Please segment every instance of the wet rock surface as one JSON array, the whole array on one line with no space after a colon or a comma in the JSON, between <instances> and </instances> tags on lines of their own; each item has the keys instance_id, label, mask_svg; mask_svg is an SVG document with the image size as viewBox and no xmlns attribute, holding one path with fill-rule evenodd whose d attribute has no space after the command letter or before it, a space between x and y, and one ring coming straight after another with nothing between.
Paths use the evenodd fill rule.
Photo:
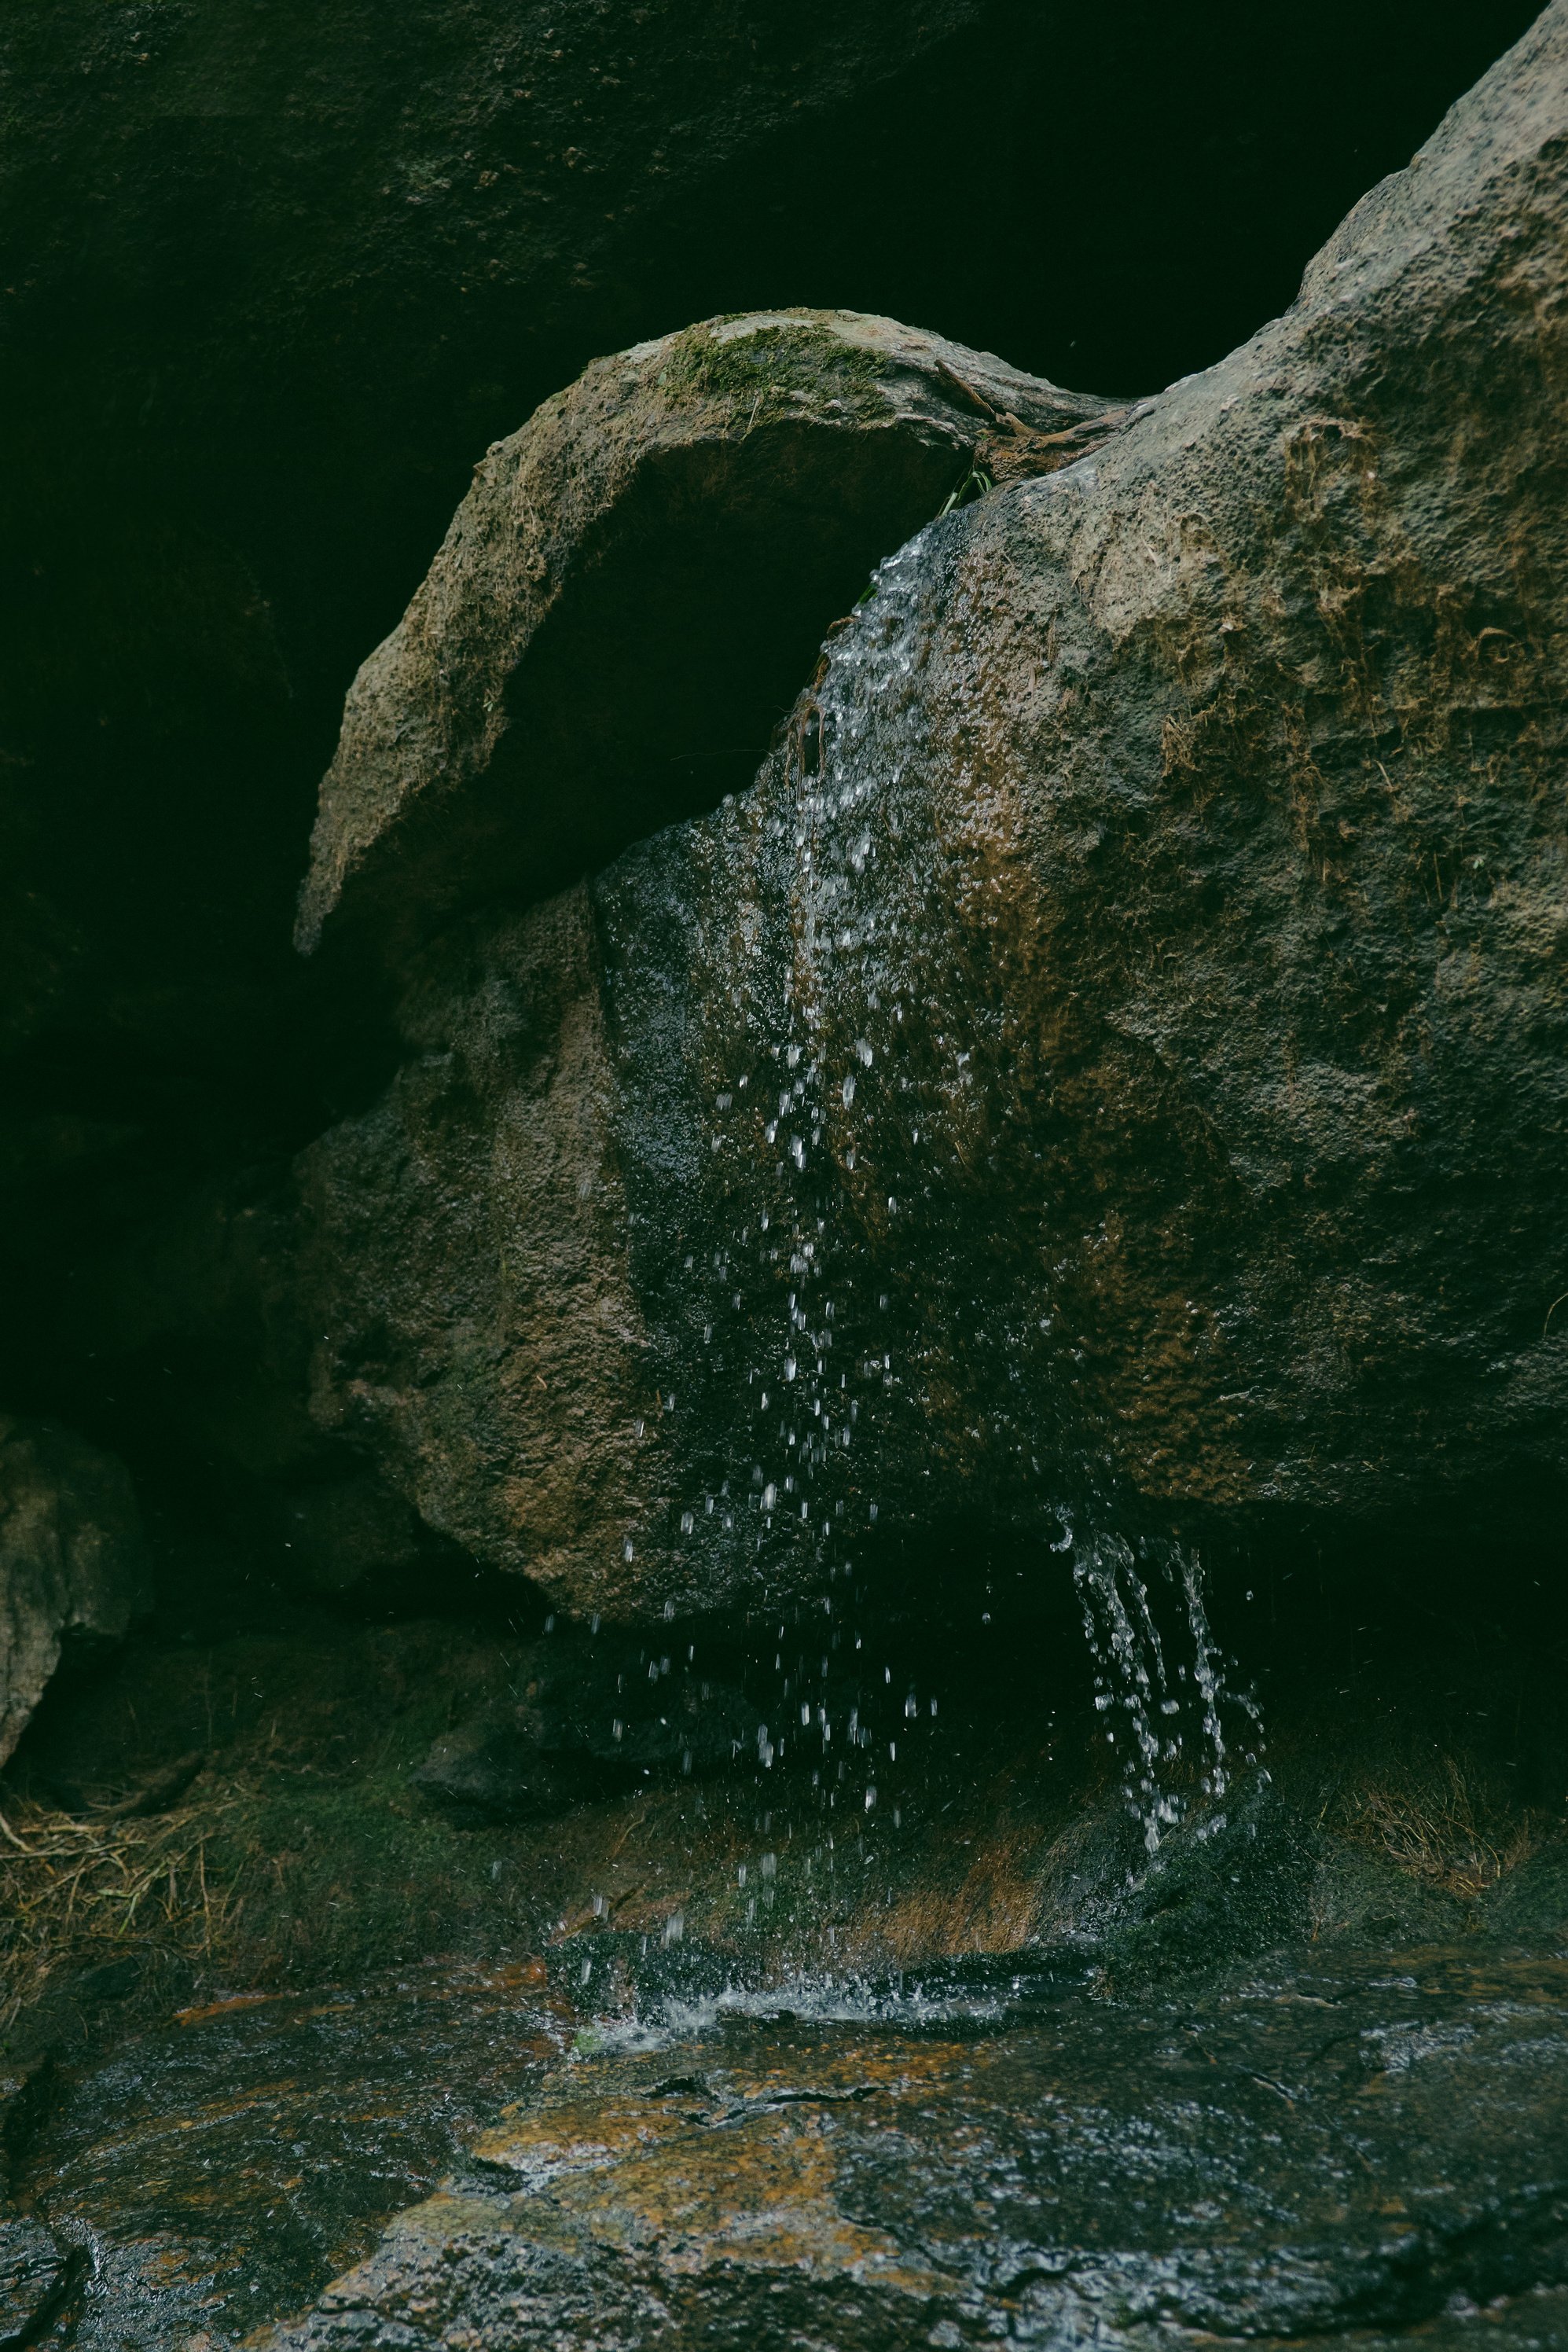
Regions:
<instances>
[{"instance_id":1,"label":"wet rock surface","mask_svg":"<svg viewBox=\"0 0 1568 2352\"><path fill-rule=\"evenodd\" d=\"M1565 1349L1551 1304L1568 1279L1558 1213L1564 997L1555 937L1561 543L1558 474L1565 27L1555 5L1399 174L1364 200L1312 268L1296 307L1220 366L1135 409L1093 455L949 513L883 566L748 796L647 843L550 908L476 920L426 951L402 1013L412 1058L378 1109L327 1136L304 1164L319 1258L315 1404L433 1519L487 1562L527 1569L566 1605L632 1614L822 1584L860 1561L872 1526L981 1523L1070 1545L1109 1481L1158 1510L1249 1528L1260 1512L1500 1510L1528 1533L1560 1486ZM442 625L457 667L484 607L466 584ZM442 574L454 586L510 560L496 530ZM568 1496L549 1465L585 1463Z\"/></svg>"},{"instance_id":2,"label":"wet rock surface","mask_svg":"<svg viewBox=\"0 0 1568 2352\"><path fill-rule=\"evenodd\" d=\"M352 669L405 604L482 449L599 354L713 311L804 299L898 311L1057 374L1079 336L1099 334L1089 381L1155 383L1210 355L1288 297L1301 258L1372 171L1396 161L1529 17L1528 0L1499 0L1411 42L1412 0L1339 10L1364 68L1347 89L1331 31L1312 58L1228 38L1228 4L1179 25L1145 5L1116 79L1102 75L1092 26L1004 5L874 0L793 11L651 5L635 23L592 6L427 5L394 26L354 0L267 0L246 40L182 6L69 1L10 16L2 32L0 235L8 326L7 609L16 638L5 707L5 1191L8 1397L79 1422L80 1364L35 1397L36 1351L51 1344L59 1275L94 1231L158 1214L172 1186L294 1144L320 1122L318 1018L299 1014L286 938L315 793ZM1146 173L1103 173L1103 153L1124 136Z\"/></svg>"},{"instance_id":3,"label":"wet rock surface","mask_svg":"<svg viewBox=\"0 0 1568 2352\"><path fill-rule=\"evenodd\" d=\"M319 191L345 121L424 60L432 84L347 203L295 206L284 276L224 284L214 332L253 337L265 451L235 468L231 403L145 373L160 328L109 323L131 355L103 402L135 485L92 537L97 460L51 425L18 548L49 541L1 817L17 985L0 1032L22 1104L0 1164L37 1320L60 1248L30 1249L37 1208L114 1228L57 1355L126 1423L182 1434L159 1504L159 1615L113 1646L139 1591L134 1523L119 1468L52 1427L0 1421L0 1580L18 1700L0 1727L0 2347L150 2352L769 2347L1343 2345L1348 2352L1563 2352L1568 2334L1568 1890L1561 1634L1543 1546L1562 1490L1561 473L1568 0L1330 240L1290 313L1207 373L1113 411L936 337L841 310L732 314L603 361L485 459L427 585L354 691L303 908L325 1019L297 1052L279 1029L287 782L326 728L378 562L422 530L396 420L443 410L442 447L515 423L516 324L496 382L462 387L484 338L436 327L639 249L602 201L642 184L644 109L709 35L649 9L627 98L602 26L393 26L375 69L329 9L320 116L260 20L239 51L182 15L96 17L78 59L120 121L119 201L76 252L89 289L252 133L204 131L247 93ZM752 49L671 178L700 186L782 118L786 85ZM908 60L881 3L836 24L809 115ZM72 195L21 291L23 387L46 383ZM392 320L408 370L349 467L298 383L360 414ZM314 556L268 509L285 443L324 495ZM214 210L214 285L236 217L280 226L271 181ZM319 546L372 511L380 539L322 588ZM249 1526L231 1552L189 1474L194 1452ZM214 1179L160 1222L171 1164ZM39 117L49 138L94 114L54 91ZM502 151L536 126L537 176Z\"/></svg>"},{"instance_id":4,"label":"wet rock surface","mask_svg":"<svg viewBox=\"0 0 1568 2352\"><path fill-rule=\"evenodd\" d=\"M841 118L973 23L969 2L824 10L815 22L656 7L612 27L591 5L528 12L434 5L393 29L358 5L272 5L244 40L179 6L148 12L115 3L10 19L0 35L0 236L8 316L5 607L16 646L0 709L5 1006L0 1017L8 1395L81 1419L49 1389L93 1390L78 1367L40 1384L36 1353L51 1348L59 1278L95 1235L158 1216L172 1189L295 1145L322 1121L321 1007L304 1007L287 936L314 797L353 667L407 602L482 446L601 352L735 299L702 267L707 241L671 222L769 184L778 140Z\"/></svg>"},{"instance_id":5,"label":"wet rock surface","mask_svg":"<svg viewBox=\"0 0 1568 2352\"><path fill-rule=\"evenodd\" d=\"M0 1414L0 1764L11 1754L68 1645L82 1648L118 1640L151 1602L149 1568L136 1502L124 1465L61 1428Z\"/></svg>"},{"instance_id":6,"label":"wet rock surface","mask_svg":"<svg viewBox=\"0 0 1568 2352\"><path fill-rule=\"evenodd\" d=\"M25 2218L0 2216L0 2341L8 2347L31 2341L47 2322L65 2294L68 2277L68 2257L45 2230Z\"/></svg>"},{"instance_id":7,"label":"wet rock surface","mask_svg":"<svg viewBox=\"0 0 1568 2352\"><path fill-rule=\"evenodd\" d=\"M218 1994L106 2060L68 2054L49 2085L43 2116L23 2141L15 2184L64 2247L91 2258L70 2289L68 2341L154 2352L199 2336L226 2343L300 2300L326 2273L354 2258L397 2204L434 2183L476 2126L559 2045L538 1969L422 1967L399 1979L298 1995ZM28 2294L47 2277L57 2301L67 2292L58 2252L48 2272L38 2221L10 2225L33 2252Z\"/></svg>"},{"instance_id":8,"label":"wet rock surface","mask_svg":"<svg viewBox=\"0 0 1568 2352\"><path fill-rule=\"evenodd\" d=\"M920 2023L725 2016L696 2038L660 2035L653 2049L578 2058L472 2149L465 2171L415 2210L279 2344L621 2342L837 2343L1039 2341L1337 2338L1447 2318L1456 2341L1490 2341L1500 2296L1521 2342L1552 2342L1561 2309L1528 2298L1563 2284L1568 2219L1560 2160L1568 2084L1568 1986L1561 1964L1448 1952L1398 1954L1354 1966L1300 1962L1128 2008L1072 1994L999 2001L988 2018L935 2011Z\"/></svg>"},{"instance_id":9,"label":"wet rock surface","mask_svg":"<svg viewBox=\"0 0 1568 2352\"><path fill-rule=\"evenodd\" d=\"M599 1711L625 1703L625 1737L679 1694L679 1633L513 1636L458 1624L364 1626L295 1601L216 1639L157 1622L42 1708L0 1790L0 2133L13 2210L59 2251L63 2290L37 2340L162 2352L237 2342L274 2321L297 2337L409 2344L739 2340L886 2346L994 2336L1159 2348L1243 2339L1559 2349L1568 1917L1560 1616L1493 1624L1432 1601L1426 1648L1413 1591L1372 1627L1305 1594L1270 1710L1270 1762L1205 1798L1195 1757L1168 1768L1175 1809L1153 1851L1101 1731L1080 1639L945 1638L873 1620L831 1678L792 1644L738 1665L714 1627L691 1629L723 1724L732 1686L762 1702L771 1736L698 1775L656 1747L630 1780ZM500 1776L470 1811L423 1790L428 1756L458 1754L465 1733L505 1725ZM18 2006L38 1918L54 1921L53 1968ZM808 1733L783 1693L803 1673L827 1718ZM41 1805L70 1770L79 1818ZM566 1768L544 1821L532 1773ZM172 1769L200 1738L209 1748L193 1782Z\"/></svg>"}]
</instances>

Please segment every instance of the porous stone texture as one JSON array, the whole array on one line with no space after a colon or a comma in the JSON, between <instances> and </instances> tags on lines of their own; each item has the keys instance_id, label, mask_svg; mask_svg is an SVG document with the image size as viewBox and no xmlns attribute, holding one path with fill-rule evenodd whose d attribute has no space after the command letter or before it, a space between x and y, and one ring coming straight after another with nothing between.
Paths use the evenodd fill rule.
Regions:
<instances>
[{"instance_id":1,"label":"porous stone texture","mask_svg":"<svg viewBox=\"0 0 1568 2352\"><path fill-rule=\"evenodd\" d=\"M62 1335L61 1290L84 1262L164 1217L177 1197L281 1158L373 1089L358 1059L371 1026L336 994L329 960L300 963L288 939L315 800L355 667L406 606L486 446L601 355L714 312L804 300L894 311L1051 374L1135 389L1210 359L1285 299L1304 253L1373 172L1389 168L1527 19L1531 0L1434 15L1417 0L1333 0L1308 47L1233 37L1241 0L1195 0L1196 17L1136 0L1113 75L1092 16L999 0L426 0L394 13L360 0L254 0L233 20L183 0L56 0L0 16L0 289L7 346L0 392L6 644L0 713L0 1393L105 1434L133 1459L147 1422L164 1457L206 1464L204 1419L156 1366L144 1384ZM763 727L701 741L672 729L664 778L691 807L733 751L767 740Z\"/></svg>"},{"instance_id":2,"label":"porous stone texture","mask_svg":"<svg viewBox=\"0 0 1568 2352\"><path fill-rule=\"evenodd\" d=\"M1107 1500L1256 1530L1259 1513L1347 1514L1386 1528L1424 1510L1530 1529L1561 1502L1568 1381L1568 1236L1560 1210L1568 1044L1562 940L1567 12L1558 4L1325 247L1292 310L1221 365L1120 417L1093 454L946 514L882 568L747 795L637 846L588 886L530 912L475 915L409 965L406 1065L380 1105L307 1155L315 1411L363 1446L434 1524L573 1607L641 1614L824 1584L893 1523L1081 1542ZM405 640L423 693L449 646L472 714L516 656L488 583L513 578L515 452L496 456ZM364 794L397 832L405 802L386 762L399 651L368 673L328 806L365 743ZM745 349L711 330L591 382L653 387L675 354ZM863 441L834 425L820 436L853 474Z\"/></svg>"},{"instance_id":3,"label":"porous stone texture","mask_svg":"<svg viewBox=\"0 0 1568 2352\"><path fill-rule=\"evenodd\" d=\"M620 1559L648 1479L647 1328L625 1257L626 1208L614 1159L610 1085L587 894L580 889L505 926L505 947L486 966L444 960L408 1008L408 1034L416 1049L382 1101L363 1118L331 1129L301 1161L302 1297L313 1334L312 1402L322 1426L363 1446L432 1525L493 1565L528 1570L551 1596L582 1604L593 1590L581 1570L597 1545Z\"/></svg>"},{"instance_id":4,"label":"porous stone texture","mask_svg":"<svg viewBox=\"0 0 1568 2352\"><path fill-rule=\"evenodd\" d=\"M0 1415L0 1763L11 1754L69 1642L117 1641L152 1600L139 1515L128 1475L120 1462L57 1426Z\"/></svg>"},{"instance_id":5,"label":"porous stone texture","mask_svg":"<svg viewBox=\"0 0 1568 2352\"><path fill-rule=\"evenodd\" d=\"M362 667L349 695L338 752L324 782L298 937L313 949L324 927L374 925L390 940L510 883L537 898L674 816L717 800L726 772L748 782L774 717L789 704L825 626L862 592L872 566L957 489L977 439L1002 415L1002 439L1033 440L1061 463L1109 404L1073 394L936 337L858 313L792 310L713 320L599 362L486 456L424 583L399 626Z\"/></svg>"}]
</instances>

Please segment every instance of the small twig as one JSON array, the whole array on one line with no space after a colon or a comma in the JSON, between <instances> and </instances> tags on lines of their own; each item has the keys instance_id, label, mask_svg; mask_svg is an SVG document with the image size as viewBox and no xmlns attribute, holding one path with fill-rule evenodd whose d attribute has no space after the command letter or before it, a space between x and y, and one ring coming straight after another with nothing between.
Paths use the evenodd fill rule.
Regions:
<instances>
[{"instance_id":1,"label":"small twig","mask_svg":"<svg viewBox=\"0 0 1568 2352\"><path fill-rule=\"evenodd\" d=\"M981 414L994 423L1000 422L1001 414L995 405L945 362L938 358L936 364L938 375Z\"/></svg>"}]
</instances>

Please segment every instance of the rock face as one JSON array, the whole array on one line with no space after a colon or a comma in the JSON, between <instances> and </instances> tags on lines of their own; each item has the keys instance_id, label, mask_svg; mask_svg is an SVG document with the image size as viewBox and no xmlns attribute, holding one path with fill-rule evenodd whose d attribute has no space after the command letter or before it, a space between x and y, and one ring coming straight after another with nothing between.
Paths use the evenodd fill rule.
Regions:
<instances>
[{"instance_id":1,"label":"rock face","mask_svg":"<svg viewBox=\"0 0 1568 2352\"><path fill-rule=\"evenodd\" d=\"M849 603L875 553L961 486L983 433L1060 464L1105 429L1106 404L1060 393L991 359L873 319L796 313L708 324L601 366L488 460L414 609L360 676L324 793L302 926L355 924L392 957L443 909L544 877L668 815L671 793L641 739L726 743L766 730L835 606ZM319 1333L314 1404L323 1427L353 1439L398 1433L382 1465L430 1522L491 1563L524 1569L569 1606L723 1601L728 1574L670 1578L669 1537L687 1512L690 1464L657 1434L674 1387L643 1270L627 1260L630 1225L647 1217L652 1265L664 1248L664 1205L630 1193L622 1124L631 1108L656 1160L688 1148L669 1128L701 1107L635 1108L624 1057L651 1049L663 1084L681 1084L673 1034L626 1040L624 1016L603 999L607 902L581 887L543 906L441 937L413 961L401 1015L413 1059L375 1111L329 1134L302 1163L308 1252L301 1316ZM730 1555L737 1517L695 1501ZM651 1542L664 1573L626 1570ZM595 689L593 662L614 666L614 692ZM631 923L663 921L660 890ZM650 1013L682 977L657 979Z\"/></svg>"},{"instance_id":2,"label":"rock face","mask_svg":"<svg viewBox=\"0 0 1568 2352\"><path fill-rule=\"evenodd\" d=\"M789 311L715 320L597 363L484 460L427 579L400 626L362 667L349 697L339 751L325 781L300 914L299 944L313 949L323 930L372 925L391 948L460 905L514 887L538 898L676 815L714 804L727 780L747 782L828 625L862 592L873 563L928 518L962 482L979 434L1002 411L1020 441L1094 426L1111 404L1061 392L985 355L858 313Z\"/></svg>"},{"instance_id":3,"label":"rock face","mask_svg":"<svg viewBox=\"0 0 1568 2352\"><path fill-rule=\"evenodd\" d=\"M1561 929L1564 336L1568 14L1560 4L1344 225L1312 268L1295 308L1221 365L1120 417L1094 453L947 513L883 566L747 795L634 848L593 882L532 911L476 914L413 961L402 1016L411 1056L383 1102L307 1157L317 1413L360 1442L434 1525L573 1606L632 1613L823 1582L854 1563L873 1520L990 1526L1067 1544L1114 1490L1150 1507L1237 1522L1274 1507L1400 1516L1425 1502L1520 1518L1562 1493L1568 1239L1560 1211L1568 1035ZM528 667L491 593L515 572L517 448L496 454L405 634L367 670L328 790L321 873L354 877L342 840L405 842L404 890L425 895L415 814L443 759L464 778L430 860L432 898L447 894L473 796L483 886L505 745L475 715ZM587 404L668 367L680 341L591 379Z\"/></svg>"},{"instance_id":4,"label":"rock face","mask_svg":"<svg viewBox=\"0 0 1568 2352\"><path fill-rule=\"evenodd\" d=\"M332 1114L319 1002L307 1012L287 929L316 790L354 664L407 602L483 445L600 352L734 299L685 218L755 204L804 139L878 106L974 24L977 0L866 0L777 22L768 10L659 5L612 20L590 0L533 10L436 0L393 27L356 0L308 8L271 0L245 40L177 10L67 4L0 26L0 247L6 318L4 609L14 654L0 688L0 1270L9 1307L0 1337L0 1389L54 1411L99 1410L90 1374L38 1381L37 1353L52 1345L61 1270L102 1234L162 1215L175 1191L297 1146Z\"/></svg>"},{"instance_id":5,"label":"rock face","mask_svg":"<svg viewBox=\"0 0 1568 2352\"><path fill-rule=\"evenodd\" d=\"M0 707L0 1394L136 1446L102 1361L57 1350L61 1281L83 1258L164 1216L176 1196L293 1152L368 1089L350 1076L321 966L300 967L287 940L317 789L355 667L408 602L484 448L599 354L712 312L802 300L899 311L1053 373L1120 386L1163 380L1217 353L1287 297L1301 257L1372 171L1398 160L1527 18L1531 0L1500 0L1438 20L1413 0L1329 0L1313 50L1232 37L1239 0L1195 0L1196 17L1137 0L1114 77L1092 17L998 0L806 0L789 12L743 0L653 0L632 11L580 0L425 0L393 19L361 0L255 0L246 36L178 0L59 0L0 21L0 270L6 663Z\"/></svg>"},{"instance_id":6,"label":"rock face","mask_svg":"<svg viewBox=\"0 0 1568 2352\"><path fill-rule=\"evenodd\" d=\"M261 2318L292 2310L364 2250L399 2204L426 2194L455 2158L459 2145L559 2047L538 2000L538 1969L448 1966L418 1969L416 1982L361 1979L350 2000L283 1994L198 2001L114 2055L74 2049L30 2135L23 2173L30 2205L41 2202L68 2250L92 2243L92 2263L55 2256L55 2289L69 2288L66 2323L82 2342L131 2346L147 2352L212 2331L218 2342L253 2331ZM0 2222L0 2296L9 2258L35 2265L17 2279L44 2303L50 2243L36 2221Z\"/></svg>"},{"instance_id":7,"label":"rock face","mask_svg":"<svg viewBox=\"0 0 1568 2352\"><path fill-rule=\"evenodd\" d=\"M118 1640L151 1600L139 1518L127 1472L116 1459L55 1426L0 1416L0 1763L10 1755L69 1641Z\"/></svg>"},{"instance_id":8,"label":"rock face","mask_svg":"<svg viewBox=\"0 0 1568 2352\"><path fill-rule=\"evenodd\" d=\"M68 2277L68 2258L37 2223L23 2217L0 2214L0 2340L9 2345L26 2342L35 2330L46 2325L64 2294Z\"/></svg>"},{"instance_id":9,"label":"rock face","mask_svg":"<svg viewBox=\"0 0 1568 2352\"><path fill-rule=\"evenodd\" d=\"M397 2222L376 2253L331 2286L306 2319L267 2338L291 2350L364 2344L639 2347L937 2344L1121 2342L1145 2352L1222 2338L1273 2343L1354 2328L1372 2352L1413 2323L1436 2321L1435 2343L1548 2344L1561 2324L1564 2206L1548 2152L1563 2126L1568 2054L1560 1987L1538 1965L1501 1963L1479 1998L1463 1966L1429 1966L1394 1992L1369 1969L1272 1965L1251 1979L1130 2011L1079 1995L977 2033L735 2017L705 2037L662 2038L642 2054L578 2060L476 2144L463 2173Z\"/></svg>"}]
</instances>

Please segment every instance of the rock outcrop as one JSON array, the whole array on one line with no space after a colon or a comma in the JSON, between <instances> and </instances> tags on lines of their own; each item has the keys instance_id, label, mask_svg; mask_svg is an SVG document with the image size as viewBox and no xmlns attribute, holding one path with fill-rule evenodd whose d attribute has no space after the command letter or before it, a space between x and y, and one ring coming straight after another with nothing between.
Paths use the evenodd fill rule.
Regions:
<instances>
[{"instance_id":1,"label":"rock outcrop","mask_svg":"<svg viewBox=\"0 0 1568 2352\"><path fill-rule=\"evenodd\" d=\"M747 784L827 628L863 591L873 564L928 519L966 479L978 439L1005 418L999 437L1060 464L1102 432L1112 404L1070 394L938 338L854 313L794 310L713 320L599 362L487 455L413 605L354 680L337 755L324 782L298 936L308 950L331 931L374 929L385 955L464 905L512 891L540 898L674 817L712 807L729 783Z\"/></svg>"},{"instance_id":2,"label":"rock outcrop","mask_svg":"<svg viewBox=\"0 0 1568 2352\"><path fill-rule=\"evenodd\" d=\"M1372 172L1398 160L1527 18L1531 0L1502 0L1406 31L1412 0L1333 1L1310 47L1231 37L1236 0L1202 0L1191 19L1144 2L1112 75L1092 16L990 0L804 0L794 9L681 0L613 11L592 0L428 0L393 18L356 0L257 0L245 35L174 0L59 0L0 21L0 275L6 663L0 715L0 1394L137 1447L122 1389L59 1337L61 1283L204 1186L282 1159L371 1089L353 1063L368 1027L287 942L316 792L355 667L407 604L484 448L601 354L712 312L802 300L899 312L1049 372L1118 387L1162 381L1214 355L1286 298L1302 256ZM170 1406L158 1442L200 1462L203 1439Z\"/></svg>"},{"instance_id":3,"label":"rock outcrop","mask_svg":"<svg viewBox=\"0 0 1568 2352\"><path fill-rule=\"evenodd\" d=\"M0 2341L19 2345L47 2324L66 2291L69 2274L68 2257L37 2221L25 2217L0 2213Z\"/></svg>"},{"instance_id":4,"label":"rock outcrop","mask_svg":"<svg viewBox=\"0 0 1568 2352\"><path fill-rule=\"evenodd\" d=\"M152 1599L140 1522L128 1475L119 1461L58 1427L0 1415L0 1763L10 1755L68 1644L119 1640Z\"/></svg>"},{"instance_id":5,"label":"rock outcrop","mask_svg":"<svg viewBox=\"0 0 1568 2352\"><path fill-rule=\"evenodd\" d=\"M748 793L633 848L592 882L533 910L475 913L408 963L405 1066L377 1108L328 1134L306 1159L316 1410L463 1545L575 1606L634 1613L822 1583L854 1562L876 1517L1078 1541L1112 1486L1131 1505L1254 1526L1259 1511L1474 1512L1516 1527L1563 1493L1568 1236L1560 1211L1568 1043L1562 932L1565 164L1568 15L1560 4L1343 226L1310 270L1296 306L1221 365L1092 428L1098 449L945 514L881 567ZM409 624L366 668L323 805L320 906L386 845L414 902L526 887L537 804L519 793L517 839L497 853L505 695L523 707L532 608L497 602L537 537L517 445L493 455ZM601 370L558 414L593 419L609 394L653 413L623 444L664 444L663 373L748 341L709 330ZM894 444L868 390L858 422L789 428L862 482L861 449ZM632 551L607 664L641 675ZM918 458L957 431L928 417L908 429ZM582 700L595 746L615 738Z\"/></svg>"},{"instance_id":6,"label":"rock outcrop","mask_svg":"<svg viewBox=\"0 0 1568 2352\"><path fill-rule=\"evenodd\" d=\"M318 782L354 665L408 600L483 445L601 352L732 299L697 221L758 204L802 144L888 102L973 27L979 0L855 0L779 21L767 9L662 4L609 16L591 0L534 9L435 3L393 23L349 0L305 9L268 0L244 37L179 10L67 0L0 26L0 286L5 320L3 597L12 653L0 690L0 1390L74 1415L98 1412L90 1370L39 1383L64 1267L214 1175L295 1148L332 1113L330 1026L288 947L289 916Z\"/></svg>"},{"instance_id":7,"label":"rock outcrop","mask_svg":"<svg viewBox=\"0 0 1568 2352\"><path fill-rule=\"evenodd\" d=\"M324 1428L354 1440L399 1432L381 1465L432 1523L487 1562L526 1570L567 1606L622 1609L627 1590L688 1608L728 1598L728 1570L669 1580L667 1535L688 1515L689 1465L663 1440L672 1381L643 1269L626 1256L632 1223L645 1219L653 1264L667 1244L664 1205L631 1195L622 1123L631 1110L656 1160L689 1149L669 1122L705 1118L701 1102L633 1108L643 1079L616 1064L632 1047L602 994L608 901L585 888L438 937L409 963L421 932L467 903L527 897L671 813L665 743L696 746L699 794L713 795L701 751L766 733L830 619L862 588L874 556L965 486L982 435L1015 444L1040 467L1064 462L1124 415L890 321L805 311L707 324L602 364L488 458L410 616L361 672L324 793L302 929L343 927L405 971L403 1033L417 1052L378 1108L326 1136L301 1163L307 1251L300 1314L318 1340L314 1405ZM724 1507L722 1465L694 1506L731 1553L742 1499ZM664 1034L650 1043L663 1086L694 1079ZM664 920L653 900L630 913L635 928ZM651 1545L664 1570L626 1570Z\"/></svg>"}]
</instances>

